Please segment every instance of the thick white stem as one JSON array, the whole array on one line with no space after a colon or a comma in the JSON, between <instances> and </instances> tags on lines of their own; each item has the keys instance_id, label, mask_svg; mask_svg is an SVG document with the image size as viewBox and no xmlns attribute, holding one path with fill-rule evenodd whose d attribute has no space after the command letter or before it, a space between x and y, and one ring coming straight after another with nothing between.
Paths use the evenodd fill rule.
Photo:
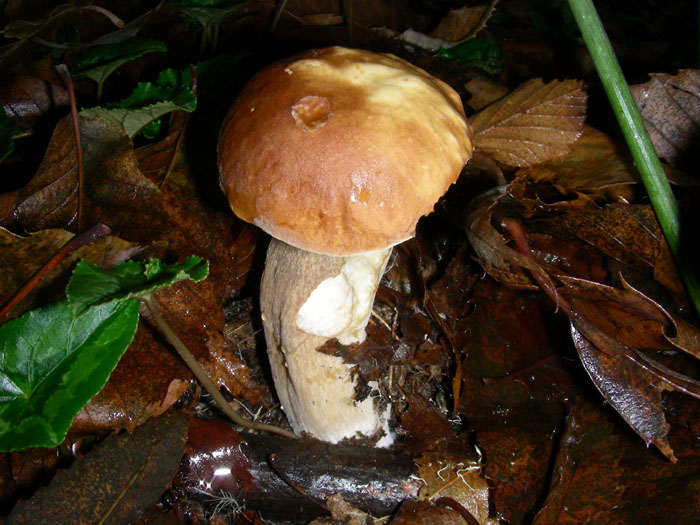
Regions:
<instances>
[{"instance_id":1,"label":"thick white stem","mask_svg":"<svg viewBox=\"0 0 700 525\"><path fill-rule=\"evenodd\" d=\"M371 396L357 403L355 399L356 380L352 373L352 366L345 363L342 358L321 353L317 349L334 337L344 344L362 342L379 281L384 271L391 249L348 257L332 257L304 251L273 239L269 247L261 287L261 310L272 374L279 399L293 429L298 434L306 432L321 440L335 442L358 435L380 438L384 434L381 444L389 444L390 438L385 418L377 412Z\"/></svg>"}]
</instances>

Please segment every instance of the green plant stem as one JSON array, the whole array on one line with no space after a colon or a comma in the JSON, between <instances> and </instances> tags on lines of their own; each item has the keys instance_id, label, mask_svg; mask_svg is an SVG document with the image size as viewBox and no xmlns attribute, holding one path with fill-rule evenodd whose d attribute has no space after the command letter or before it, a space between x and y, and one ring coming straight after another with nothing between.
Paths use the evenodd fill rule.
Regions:
<instances>
[{"instance_id":1,"label":"green plant stem","mask_svg":"<svg viewBox=\"0 0 700 525\"><path fill-rule=\"evenodd\" d=\"M591 0L568 0L569 4L582 36L598 72L600 79L637 167L655 213L696 312L700 315L700 284L695 270L681 251L681 225L679 209L645 126L597 12Z\"/></svg>"},{"instance_id":2,"label":"green plant stem","mask_svg":"<svg viewBox=\"0 0 700 525\"><path fill-rule=\"evenodd\" d=\"M247 428L274 433L284 437L298 439L294 433L276 426L247 420L237 413L230 405L221 393L219 389L209 377L185 345L162 316L157 306L153 300L151 294L140 297L141 301L147 306L156 324L170 344L172 345L189 368L225 414L236 424Z\"/></svg>"}]
</instances>

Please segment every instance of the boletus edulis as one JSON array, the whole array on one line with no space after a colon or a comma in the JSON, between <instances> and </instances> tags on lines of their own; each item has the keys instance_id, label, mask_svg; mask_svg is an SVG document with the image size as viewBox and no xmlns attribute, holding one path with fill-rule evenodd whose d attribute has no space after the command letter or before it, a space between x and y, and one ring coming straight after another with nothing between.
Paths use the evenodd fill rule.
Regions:
<instances>
[{"instance_id":1,"label":"boletus edulis","mask_svg":"<svg viewBox=\"0 0 700 525\"><path fill-rule=\"evenodd\" d=\"M371 395L358 402L353 368L340 357L316 351L332 338L343 344L362 343L378 285L394 245L413 237L418 219L428 213L457 177L472 152L471 135L458 94L444 82L394 55L337 47L312 50L271 65L251 79L228 112L217 143L220 184L235 214L271 235L260 291L260 306L272 375L281 405L294 431L331 442L362 435L381 447L392 442L386 410L378 410Z\"/></svg>"}]
</instances>

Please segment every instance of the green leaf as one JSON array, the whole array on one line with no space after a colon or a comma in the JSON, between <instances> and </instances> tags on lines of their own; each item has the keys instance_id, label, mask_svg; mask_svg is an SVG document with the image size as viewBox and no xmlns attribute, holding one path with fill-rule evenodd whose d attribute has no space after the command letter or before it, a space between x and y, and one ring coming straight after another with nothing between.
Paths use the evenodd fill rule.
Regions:
<instances>
[{"instance_id":1,"label":"green leaf","mask_svg":"<svg viewBox=\"0 0 700 525\"><path fill-rule=\"evenodd\" d=\"M164 115L173 111L180 110L191 112L195 110L197 105L197 96L190 90L192 72L188 69L180 71L169 69L161 72L155 83L147 82L141 82L128 97L105 107L95 107L81 110L80 115L84 117L102 116L122 127L127 135L132 138L145 128Z\"/></svg>"},{"instance_id":2,"label":"green leaf","mask_svg":"<svg viewBox=\"0 0 700 525\"><path fill-rule=\"evenodd\" d=\"M98 91L100 94L105 81L113 72L124 64L139 57L151 52L163 52L167 51L165 44L159 41L142 38L133 38L124 42L95 45L86 49L80 55L72 69L72 73L77 77L83 76L94 80L98 85Z\"/></svg>"},{"instance_id":3,"label":"green leaf","mask_svg":"<svg viewBox=\"0 0 700 525\"><path fill-rule=\"evenodd\" d=\"M133 300L119 300L96 306L74 319L65 300L27 313L0 326L0 452L39 446L55 446L63 440L74 417L90 399L102 389L112 371L134 337L138 321L140 302Z\"/></svg>"},{"instance_id":4,"label":"green leaf","mask_svg":"<svg viewBox=\"0 0 700 525\"><path fill-rule=\"evenodd\" d=\"M171 4L171 7L178 9L184 14L186 19L197 22L205 28L212 27L220 23L226 18L231 15L245 2L240 0L186 0Z\"/></svg>"},{"instance_id":5,"label":"green leaf","mask_svg":"<svg viewBox=\"0 0 700 525\"><path fill-rule=\"evenodd\" d=\"M169 286L178 281L187 280L198 282L206 278L208 274L208 262L197 256L189 256L183 263L167 265L156 259L147 262L127 261L113 268L103 269L89 264L83 261L79 261L66 288L67 301L74 318L80 315L90 306L107 302L117 299L137 299L160 288Z\"/></svg>"},{"instance_id":6,"label":"green leaf","mask_svg":"<svg viewBox=\"0 0 700 525\"><path fill-rule=\"evenodd\" d=\"M477 67L482 69L491 74L497 74L501 72L503 68L503 61L501 49L489 36L479 36L468 40L463 43L448 49L442 48L437 51L438 56L446 60L454 60L464 67Z\"/></svg>"},{"instance_id":7,"label":"green leaf","mask_svg":"<svg viewBox=\"0 0 700 525\"><path fill-rule=\"evenodd\" d=\"M20 130L10 122L4 110L0 110L0 161L1 161L11 154L14 150L14 136L18 134Z\"/></svg>"}]
</instances>

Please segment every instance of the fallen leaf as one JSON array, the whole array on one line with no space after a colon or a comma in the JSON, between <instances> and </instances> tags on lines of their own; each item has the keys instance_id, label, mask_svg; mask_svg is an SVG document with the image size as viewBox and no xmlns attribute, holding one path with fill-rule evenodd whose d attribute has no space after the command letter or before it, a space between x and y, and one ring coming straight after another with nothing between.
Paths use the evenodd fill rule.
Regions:
<instances>
[{"instance_id":1,"label":"fallen leaf","mask_svg":"<svg viewBox=\"0 0 700 525\"><path fill-rule=\"evenodd\" d=\"M58 250L73 237L72 233L63 229L49 229L25 236L19 236L0 228L0 303L4 303ZM69 271L78 259L82 259L89 263L111 266L119 263L139 253L143 247L124 241L114 236L106 236L80 248L67 257L28 294L12 311L12 316L16 317L29 310L63 298L64 288L70 275Z\"/></svg>"},{"instance_id":2,"label":"fallen leaf","mask_svg":"<svg viewBox=\"0 0 700 525\"><path fill-rule=\"evenodd\" d=\"M532 522L536 524L565 523L655 523L692 521L700 510L696 487L700 477L700 459L697 445L697 401L675 395L666 395L665 400L672 426L671 442L679 457L678 463L673 464L660 455L649 450L633 435L616 424L609 411L583 399L574 400L561 434L559 449L552 470L552 478L548 493L541 509Z\"/></svg>"},{"instance_id":3,"label":"fallen leaf","mask_svg":"<svg viewBox=\"0 0 700 525\"><path fill-rule=\"evenodd\" d=\"M558 185L566 190L573 190L593 192L612 186L633 184L639 181L638 173L627 150L607 135L585 124L581 135L576 141L568 155L558 160L520 169L515 175L519 177L526 177L534 181L544 181Z\"/></svg>"},{"instance_id":4,"label":"fallen leaf","mask_svg":"<svg viewBox=\"0 0 700 525\"><path fill-rule=\"evenodd\" d=\"M485 107L508 94L508 88L500 83L487 77L476 77L469 80L465 85L466 90L472 96L465 102L469 107L475 111L479 111Z\"/></svg>"},{"instance_id":5,"label":"fallen leaf","mask_svg":"<svg viewBox=\"0 0 700 525\"><path fill-rule=\"evenodd\" d=\"M11 121L24 130L33 129L34 125L39 118L55 108L68 106L68 95L62 87L33 76L21 75L14 78L10 83L0 83L0 104Z\"/></svg>"},{"instance_id":6,"label":"fallen leaf","mask_svg":"<svg viewBox=\"0 0 700 525\"><path fill-rule=\"evenodd\" d=\"M669 426L665 418L661 395L662 391L671 389L670 385L625 358L631 353L614 340L599 333L592 334L596 328L590 327L586 331L596 339L594 344L579 332L578 327L583 325L580 321L572 326L572 336L584 367L596 386L611 405L625 420L629 425L648 445L653 443L670 461L677 462L668 440Z\"/></svg>"},{"instance_id":7,"label":"fallen leaf","mask_svg":"<svg viewBox=\"0 0 700 525\"><path fill-rule=\"evenodd\" d=\"M85 200L83 212L85 224L100 222L107 224L120 237L131 240L153 242L158 236L146 234L155 230L164 232L166 217L162 210L162 195L158 188L141 174L136 163L131 142L118 127L101 118L89 119L80 119L81 142L83 150L84 188ZM27 231L37 231L41 229L72 226L77 216L78 177L76 148L72 124L69 116L58 122L46 153L37 172L28 185L17 192L15 208L12 219L2 217L6 222L15 221ZM145 223L142 212L144 208L148 208L149 220Z\"/></svg>"},{"instance_id":8,"label":"fallen leaf","mask_svg":"<svg viewBox=\"0 0 700 525\"><path fill-rule=\"evenodd\" d=\"M463 442L456 440L448 442L415 459L418 469L417 474L425 483L419 495L421 499L436 501L440 498L448 498L464 508L480 523L489 524L497 521L490 519L490 487L481 472L481 466L476 452Z\"/></svg>"},{"instance_id":9,"label":"fallen leaf","mask_svg":"<svg viewBox=\"0 0 700 525\"><path fill-rule=\"evenodd\" d=\"M421 501L417 502L406 500L401 506L390 522L393 525L460 525L466 522L458 512L447 507L439 506L433 504L427 501Z\"/></svg>"},{"instance_id":10,"label":"fallen leaf","mask_svg":"<svg viewBox=\"0 0 700 525\"><path fill-rule=\"evenodd\" d=\"M412 392L405 392L408 408L401 416L397 432L401 434L407 433L408 437L402 445L410 454L417 454L433 447L454 435L452 428L445 415L423 397Z\"/></svg>"},{"instance_id":11,"label":"fallen leaf","mask_svg":"<svg viewBox=\"0 0 700 525\"><path fill-rule=\"evenodd\" d=\"M447 42L456 42L462 39L476 29L484 27L486 21L482 20L488 6L482 5L480 6L467 6L460 8L450 10L447 15L443 18L435 29L430 33L430 37L443 40Z\"/></svg>"},{"instance_id":12,"label":"fallen leaf","mask_svg":"<svg viewBox=\"0 0 700 525\"><path fill-rule=\"evenodd\" d=\"M158 501L177 471L184 450L187 426L190 415L188 411L179 410L170 412L141 426L133 433L110 437L84 458L77 460L69 470L59 471L49 486L41 489L29 500L19 502L4 522L9 524L18 523L98 523L128 523L136 519Z\"/></svg>"},{"instance_id":13,"label":"fallen leaf","mask_svg":"<svg viewBox=\"0 0 700 525\"><path fill-rule=\"evenodd\" d=\"M137 330L135 338L112 373L106 385L76 416L69 430L69 436L95 435L103 435L124 430L131 432L151 418L158 416L168 408L172 401L172 395L183 394L192 379L192 374L179 357L175 353L164 348L157 335L141 321Z\"/></svg>"},{"instance_id":14,"label":"fallen leaf","mask_svg":"<svg viewBox=\"0 0 700 525\"><path fill-rule=\"evenodd\" d=\"M674 350L667 338L667 333L673 333L676 326L681 326L683 334L679 339L689 346L682 349L690 355L697 355L699 346L688 342L693 338L685 330L693 331L700 340L700 331L674 320L672 315L621 279L622 287L618 289L569 275L571 268L561 264L562 260L546 252L537 252L531 248L530 239L535 239L520 221L528 220L533 226L538 215L558 208L555 204L545 204L539 199L530 197L522 200L520 210L501 188L498 193L491 192L471 206L482 216L475 216L475 211L467 212L468 235L487 272L511 286L518 284L524 287L529 276L571 321L573 338L581 360L594 383L608 401L647 444L652 443L670 459L676 460L667 438L668 430L660 395L663 390L674 390L700 399L700 382L665 365L643 351ZM597 220L596 227L608 237L612 231L613 244L622 242L615 237L615 220L599 211L584 210ZM615 206L610 209L629 213L631 206ZM648 253L640 258L645 262L653 256ZM496 228L492 215L501 217ZM516 193L523 188L514 183L513 187ZM630 238L630 245L641 240ZM509 271L517 276L516 280L509 276ZM651 269L647 268L647 275L651 276ZM512 240L513 248L506 244Z\"/></svg>"},{"instance_id":15,"label":"fallen leaf","mask_svg":"<svg viewBox=\"0 0 700 525\"><path fill-rule=\"evenodd\" d=\"M582 403L576 403L567 419L555 465L552 470L553 476L549 492L542 508L535 517L534 522L539 525L554 523L606 523L618 520L617 506L608 502L624 502L625 484L617 481L622 459L619 452L622 448L621 440L610 423L589 405Z\"/></svg>"},{"instance_id":16,"label":"fallen leaf","mask_svg":"<svg viewBox=\"0 0 700 525\"><path fill-rule=\"evenodd\" d=\"M661 157L667 160L672 166L693 166L697 164L698 156L695 146L700 136L700 104L697 99L700 94L700 70L683 70L675 76L662 73L650 74L651 78L648 82L630 87L657 153Z\"/></svg>"},{"instance_id":17,"label":"fallen leaf","mask_svg":"<svg viewBox=\"0 0 700 525\"><path fill-rule=\"evenodd\" d=\"M582 131L586 110L586 95L582 88L582 82L575 80L553 81L545 84L540 78L526 82L504 98L483 109L470 120L474 133L474 146L489 155L497 162L507 167L524 167L553 160L567 154Z\"/></svg>"}]
</instances>

